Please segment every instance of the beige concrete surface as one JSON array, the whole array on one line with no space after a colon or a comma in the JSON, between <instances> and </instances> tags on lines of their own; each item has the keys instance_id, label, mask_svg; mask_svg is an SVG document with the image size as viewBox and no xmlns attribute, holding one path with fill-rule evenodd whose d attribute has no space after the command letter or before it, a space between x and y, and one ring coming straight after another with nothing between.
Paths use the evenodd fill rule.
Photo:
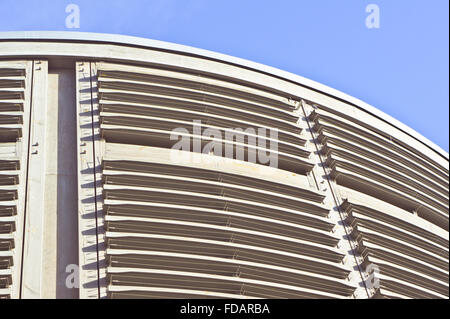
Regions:
<instances>
[{"instance_id":1,"label":"beige concrete surface","mask_svg":"<svg viewBox=\"0 0 450 319\"><path fill-rule=\"evenodd\" d=\"M42 298L78 298L78 292L76 288L70 289L66 287L66 279L70 273L66 272L66 267L71 264L78 265L78 230L77 226L78 220L77 215L78 209L76 197L77 192L76 145L75 94L75 75L73 69L49 69L48 105L47 114L47 157L45 174L46 178L45 187L45 208L46 212L44 226L44 263L43 280L46 284L43 291Z\"/></svg>"}]
</instances>

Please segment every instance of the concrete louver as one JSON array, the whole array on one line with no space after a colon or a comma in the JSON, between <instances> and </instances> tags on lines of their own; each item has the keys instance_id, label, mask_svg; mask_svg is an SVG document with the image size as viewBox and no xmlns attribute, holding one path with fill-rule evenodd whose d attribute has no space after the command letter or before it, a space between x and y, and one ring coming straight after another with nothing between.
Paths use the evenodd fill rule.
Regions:
<instances>
[{"instance_id":1,"label":"concrete louver","mask_svg":"<svg viewBox=\"0 0 450 319\"><path fill-rule=\"evenodd\" d=\"M379 267L380 288L376 290L374 297L411 298L448 298L448 188L448 169L421 154L398 143L395 138L377 130L369 125L324 107L317 107L309 116L320 146L320 151L342 198L341 210L347 214L346 222L350 225L352 238L356 241L363 268L373 264Z\"/></svg>"},{"instance_id":2,"label":"concrete louver","mask_svg":"<svg viewBox=\"0 0 450 319\"><path fill-rule=\"evenodd\" d=\"M20 257L23 216L24 184L24 174L26 162L21 155L26 152L21 141L22 136L29 130L24 124L24 111L27 68L29 72L29 62L11 61L9 62L0 62L0 298L6 298L17 297L17 283L21 265Z\"/></svg>"},{"instance_id":3,"label":"concrete louver","mask_svg":"<svg viewBox=\"0 0 450 319\"><path fill-rule=\"evenodd\" d=\"M232 297L237 298L335 298L362 297L366 292L369 297L446 298L448 288L448 241L444 239L448 222L448 169L364 122L321 105L271 92L219 77L205 76L183 70L133 66L100 62L90 64L91 72L93 111L98 107L98 135L102 140L97 183L101 185L105 259L105 296L116 298ZM233 157L220 160L212 154L201 154L202 160L197 163L188 160L174 163L172 156L182 158L182 152L170 149L174 142L168 139L173 128L187 127L189 138L199 138L190 127L193 120L202 120L202 128L216 128L223 132L232 127L278 128L278 169L239 161L239 170ZM379 266L381 286L373 290L365 286L370 264ZM317 186L321 181L320 167L314 165L318 159L324 163L323 169L328 174L331 190ZM416 218L410 224L392 217L389 212L392 207ZM341 202L342 226L333 216L333 201ZM439 237L431 232L419 233L423 223L439 229ZM361 197L367 197L367 201L357 204ZM320 150L316 158L313 144ZM355 257L347 256L348 248ZM308 142L311 133L314 144Z\"/></svg>"},{"instance_id":4,"label":"concrete louver","mask_svg":"<svg viewBox=\"0 0 450 319\"><path fill-rule=\"evenodd\" d=\"M353 293L356 287L347 280L350 270L341 264L345 254L336 247L340 239L333 234L334 226L327 218L330 207L323 203L325 197L321 193L305 188L291 186L264 179L232 173L233 160L228 160L229 170L217 170L169 164L169 150L147 147L147 152L153 155L151 159L143 154L139 156L117 156L117 154L139 154L141 146L107 143L102 168L103 190L103 208L105 217L107 268L110 297L119 298L133 295L137 297L184 295L185 291L197 290L198 296L220 296L225 293L230 296L310 298L315 297L347 297Z\"/></svg>"},{"instance_id":5,"label":"concrete louver","mask_svg":"<svg viewBox=\"0 0 450 319\"><path fill-rule=\"evenodd\" d=\"M385 206L386 210L379 210L368 207L367 203L363 204L359 201L350 199L345 201L341 208L348 214L347 221L353 229L351 235L359 244L359 252L364 259L363 266L375 264L379 267L380 287L376 294L381 297L426 298L448 298L449 283L448 276L449 263L448 238L446 232L432 224L424 221L417 223L417 217L413 215L407 218L401 209Z\"/></svg>"},{"instance_id":6,"label":"concrete louver","mask_svg":"<svg viewBox=\"0 0 450 319\"><path fill-rule=\"evenodd\" d=\"M299 117L292 112L299 106L298 101L292 101L285 97L221 80L178 71L178 72L152 68L143 68L102 63L97 63L98 73L98 91L101 131L102 136L107 142L135 144L170 148L174 143L169 138L172 130L180 127L188 129L191 139L200 138L192 129L193 121L202 121L202 129L212 128L220 130L223 137L231 128L253 129L257 132L259 127L267 130L267 137L264 141L263 149L268 151L270 140L268 129L276 129L278 134L277 147L279 166L284 169L301 173L310 171L313 165L309 159L309 152L303 148L307 140L298 137L303 129L298 125ZM250 144L241 145L237 142L230 142L233 146L254 149ZM201 143L202 147L212 139L203 137ZM229 143L224 140L220 143Z\"/></svg>"},{"instance_id":7,"label":"concrete louver","mask_svg":"<svg viewBox=\"0 0 450 319\"><path fill-rule=\"evenodd\" d=\"M103 63L96 63L100 124L100 135L106 141L101 170L107 268L108 296L113 298L140 297L184 297L189 290L189 295L200 297L330 298L344 298L352 295L356 288L347 278L351 270L342 262L346 254L337 246L341 238L334 233L335 225L327 218L331 207L325 200L325 194L310 187L307 175L313 167L302 131L298 113L299 103L285 97L239 84L186 72ZM265 174L249 176L247 170L261 170L258 164L248 163L237 171L234 159L223 159L219 170L213 155L203 154L199 155L210 160L198 165L187 162L176 165L170 161L172 141L168 138L172 129L192 126L192 120L202 120L202 128L216 128L222 131L236 127L278 129L278 156L281 170L267 167ZM297 183L290 185L279 182L276 177L288 175L295 171Z\"/></svg>"},{"instance_id":8,"label":"concrete louver","mask_svg":"<svg viewBox=\"0 0 450 319\"><path fill-rule=\"evenodd\" d=\"M416 214L438 226L448 230L448 222L449 200L448 193L449 181L448 169L417 152L403 147L396 142L394 137L379 132L364 123L349 119L342 115L325 108L318 108L310 115L310 119L314 124L314 129L318 134L318 139L322 146L321 151L328 166L332 170L331 175L339 185L355 189Z\"/></svg>"}]
</instances>

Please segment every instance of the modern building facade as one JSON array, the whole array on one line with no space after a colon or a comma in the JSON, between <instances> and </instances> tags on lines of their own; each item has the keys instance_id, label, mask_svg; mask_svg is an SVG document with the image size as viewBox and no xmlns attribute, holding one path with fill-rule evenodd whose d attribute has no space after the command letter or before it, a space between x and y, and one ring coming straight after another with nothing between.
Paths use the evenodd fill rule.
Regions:
<instances>
[{"instance_id":1,"label":"modern building facade","mask_svg":"<svg viewBox=\"0 0 450 319\"><path fill-rule=\"evenodd\" d=\"M123 36L58 32L0 33L0 298L449 298L449 154L403 124L359 100L305 78L248 61L174 44ZM253 161L251 154L275 154L276 162ZM174 145L184 137L191 149L176 149ZM259 129L277 132L273 135L255 136ZM233 132L234 140L219 138ZM215 152L229 146L232 152ZM203 152L194 153L196 144ZM204 151L209 144L218 147Z\"/></svg>"}]
</instances>

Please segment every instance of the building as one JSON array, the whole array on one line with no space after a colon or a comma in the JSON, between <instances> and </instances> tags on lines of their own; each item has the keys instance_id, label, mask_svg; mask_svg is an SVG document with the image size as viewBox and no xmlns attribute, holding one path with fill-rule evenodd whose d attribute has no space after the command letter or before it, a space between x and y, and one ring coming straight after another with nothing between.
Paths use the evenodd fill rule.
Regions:
<instances>
[{"instance_id":1,"label":"building","mask_svg":"<svg viewBox=\"0 0 450 319\"><path fill-rule=\"evenodd\" d=\"M255 63L202 50L156 41L115 35L56 32L0 33L0 298L188 298L448 298L449 190L449 154L406 126L361 101L305 78ZM205 148L211 141L221 148L231 146L231 155L216 153L216 148L199 154L175 149L173 136L187 138L188 146ZM264 137L259 145L251 142L260 128L277 134ZM276 155L276 162L250 160L255 153ZM235 140L217 138L237 127L246 132L233 131ZM194 125L201 121L200 132ZM244 148L244 158L237 155Z\"/></svg>"}]
</instances>

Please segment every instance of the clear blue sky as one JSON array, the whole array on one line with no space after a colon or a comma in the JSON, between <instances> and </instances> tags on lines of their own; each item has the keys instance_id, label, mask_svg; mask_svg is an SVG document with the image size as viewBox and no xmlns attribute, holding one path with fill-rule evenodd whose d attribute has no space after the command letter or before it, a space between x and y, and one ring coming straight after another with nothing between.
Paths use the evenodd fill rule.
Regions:
<instances>
[{"instance_id":1,"label":"clear blue sky","mask_svg":"<svg viewBox=\"0 0 450 319\"><path fill-rule=\"evenodd\" d=\"M0 31L43 30L65 30L66 6L73 3L80 7L80 28L73 31L113 33L137 36L188 45L244 58L292 72L322 83L356 97L378 108L416 130L448 152L449 142L449 0L296 0L290 1L236 0L63 0L0 0ZM365 23L366 15L365 8L372 2L380 7L380 29L367 29Z\"/></svg>"}]
</instances>

